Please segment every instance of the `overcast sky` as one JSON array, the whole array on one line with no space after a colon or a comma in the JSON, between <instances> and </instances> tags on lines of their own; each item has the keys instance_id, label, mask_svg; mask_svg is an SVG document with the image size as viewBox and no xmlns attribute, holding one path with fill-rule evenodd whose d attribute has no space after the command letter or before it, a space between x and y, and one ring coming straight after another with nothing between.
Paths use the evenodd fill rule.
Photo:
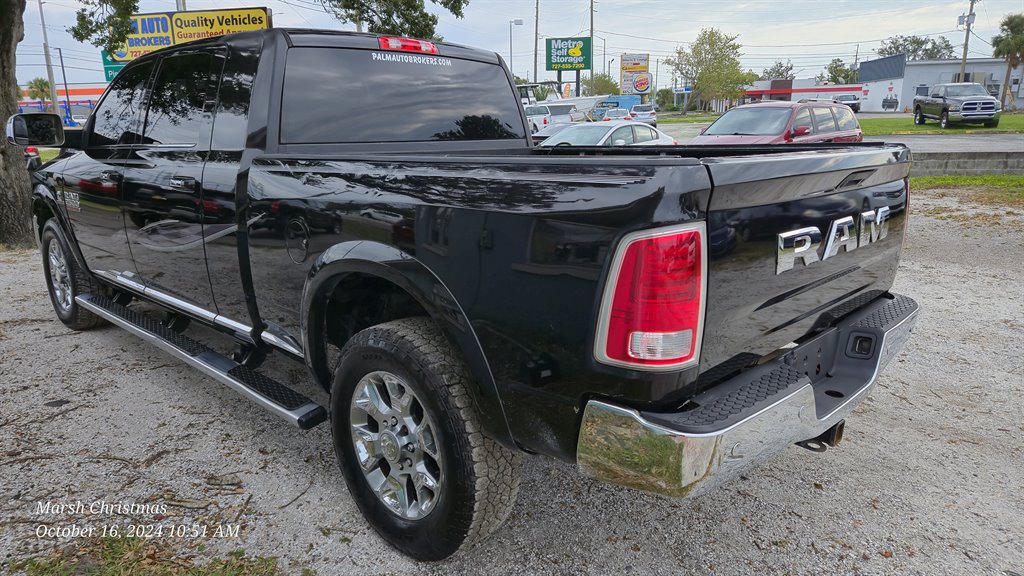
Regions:
<instances>
[{"instance_id":1,"label":"overcast sky","mask_svg":"<svg viewBox=\"0 0 1024 576\"><path fill-rule=\"evenodd\" d=\"M716 27L726 33L738 35L743 48L742 66L759 72L777 59L791 59L799 77L814 77L834 57L852 63L859 50L860 62L872 58L880 40L896 34L946 36L961 55L965 32L956 29L957 17L968 9L969 1L901 0L759 0L728 2L698 2L686 0L602 0L595 2L595 67L603 68L602 61L612 60L609 70L616 76L621 52L650 52L652 73L656 62L696 37L702 27ZM512 70L519 76L532 78L535 0L471 0L462 20L432 6L440 18L438 33L449 41L500 52L507 61L509 54L509 19L522 18L525 25L513 27ZM75 0L46 0L43 4L50 46L63 48L68 83L104 81L99 49L74 41L65 29L72 25L78 4ZM316 0L186 0L189 10L267 5L272 11L274 27L311 27L343 30L355 28L324 13ZM554 73L543 72L543 38L590 34L590 0L540 0L540 79L554 78ZM1000 20L1008 13L1024 12L1024 0L983 0L976 5L977 17L969 47L969 57L991 57L990 39L997 33ZM17 51L17 72L19 85L45 74L38 0L28 0L25 16L26 36ZM140 12L174 11L175 0L140 0ZM671 86L671 72L662 66L657 81L660 87ZM61 82L59 68L55 73L57 83Z\"/></svg>"}]
</instances>

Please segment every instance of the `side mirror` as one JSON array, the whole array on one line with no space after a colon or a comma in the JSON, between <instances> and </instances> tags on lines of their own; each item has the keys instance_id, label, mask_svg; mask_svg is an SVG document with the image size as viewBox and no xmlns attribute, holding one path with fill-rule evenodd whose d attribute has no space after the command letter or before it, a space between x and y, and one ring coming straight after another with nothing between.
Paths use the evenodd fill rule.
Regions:
<instances>
[{"instance_id":1,"label":"side mirror","mask_svg":"<svg viewBox=\"0 0 1024 576\"><path fill-rule=\"evenodd\" d=\"M58 147L63 145L65 140L62 121L59 115L48 113L24 113L11 116L6 125L6 135L8 143L20 146L31 146Z\"/></svg>"},{"instance_id":2,"label":"side mirror","mask_svg":"<svg viewBox=\"0 0 1024 576\"><path fill-rule=\"evenodd\" d=\"M617 139L613 142L614 146L625 146L627 142L623 139Z\"/></svg>"},{"instance_id":3,"label":"side mirror","mask_svg":"<svg viewBox=\"0 0 1024 576\"><path fill-rule=\"evenodd\" d=\"M811 132L811 126L798 126L794 128L792 133L794 137L808 136Z\"/></svg>"},{"instance_id":4,"label":"side mirror","mask_svg":"<svg viewBox=\"0 0 1024 576\"><path fill-rule=\"evenodd\" d=\"M700 130L699 134L701 134L703 135L710 127L711 126L705 126Z\"/></svg>"}]
</instances>

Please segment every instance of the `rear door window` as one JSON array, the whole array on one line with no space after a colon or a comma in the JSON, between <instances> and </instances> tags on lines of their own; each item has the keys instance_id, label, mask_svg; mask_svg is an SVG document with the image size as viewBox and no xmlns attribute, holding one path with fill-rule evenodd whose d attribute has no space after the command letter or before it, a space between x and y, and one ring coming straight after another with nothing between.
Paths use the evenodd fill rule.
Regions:
<instances>
[{"instance_id":1,"label":"rear door window","mask_svg":"<svg viewBox=\"0 0 1024 576\"><path fill-rule=\"evenodd\" d=\"M634 130L636 138L635 142L637 143L648 142L656 139L657 137L653 130L651 128L644 126L634 126Z\"/></svg>"},{"instance_id":2,"label":"rear door window","mask_svg":"<svg viewBox=\"0 0 1024 576\"><path fill-rule=\"evenodd\" d=\"M89 145L98 146L134 143L138 135L139 114L144 104L144 89L153 68L152 62L147 62L128 69L118 76L111 84L102 101L92 115L94 117L92 133L89 139Z\"/></svg>"},{"instance_id":3,"label":"rear door window","mask_svg":"<svg viewBox=\"0 0 1024 576\"><path fill-rule=\"evenodd\" d=\"M837 129L835 120L830 109L822 107L811 108L817 133L826 133L835 132Z\"/></svg>"},{"instance_id":4,"label":"rear door window","mask_svg":"<svg viewBox=\"0 0 1024 576\"><path fill-rule=\"evenodd\" d=\"M283 90L280 132L281 143L352 143L525 139L521 104L503 69L497 65L449 57L388 51L306 47L295 47L288 50Z\"/></svg>"},{"instance_id":5,"label":"rear door window","mask_svg":"<svg viewBox=\"0 0 1024 576\"><path fill-rule=\"evenodd\" d=\"M832 111L834 112L839 126L839 130L844 131L857 130L859 127L857 120L853 112L848 108L842 107L844 108L836 108Z\"/></svg>"}]
</instances>

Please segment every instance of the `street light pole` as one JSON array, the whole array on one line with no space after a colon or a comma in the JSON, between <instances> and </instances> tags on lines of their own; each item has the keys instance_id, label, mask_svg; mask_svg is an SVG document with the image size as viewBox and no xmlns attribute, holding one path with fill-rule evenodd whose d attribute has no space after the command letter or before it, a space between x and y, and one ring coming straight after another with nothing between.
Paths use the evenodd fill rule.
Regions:
<instances>
[{"instance_id":1,"label":"street light pole","mask_svg":"<svg viewBox=\"0 0 1024 576\"><path fill-rule=\"evenodd\" d=\"M513 25L523 25L524 21L520 18L519 18L509 20L510 31L509 34L509 68L512 72L513 45ZM514 77L514 71L513 74Z\"/></svg>"},{"instance_id":2,"label":"street light pole","mask_svg":"<svg viewBox=\"0 0 1024 576\"><path fill-rule=\"evenodd\" d=\"M38 3L43 41L43 47L48 78L51 99L54 113L56 113L58 104L57 99L55 82L48 42L47 33L42 4L42 0L39 0Z\"/></svg>"}]
</instances>

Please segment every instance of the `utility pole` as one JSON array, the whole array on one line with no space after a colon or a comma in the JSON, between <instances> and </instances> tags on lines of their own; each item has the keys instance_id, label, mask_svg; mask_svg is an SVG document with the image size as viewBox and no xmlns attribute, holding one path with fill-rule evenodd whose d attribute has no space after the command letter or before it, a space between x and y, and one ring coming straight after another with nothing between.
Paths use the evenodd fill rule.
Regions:
<instances>
[{"instance_id":1,"label":"utility pole","mask_svg":"<svg viewBox=\"0 0 1024 576\"><path fill-rule=\"evenodd\" d=\"M656 97L658 89L658 80L660 68L660 59L656 59L656 70L655 75L654 88L653 93Z\"/></svg>"},{"instance_id":2,"label":"utility pole","mask_svg":"<svg viewBox=\"0 0 1024 576\"><path fill-rule=\"evenodd\" d=\"M67 82L61 47L56 49L58 53L65 93L66 113L65 112L66 123L71 125L70 96L70 94Z\"/></svg>"},{"instance_id":3,"label":"utility pole","mask_svg":"<svg viewBox=\"0 0 1024 576\"><path fill-rule=\"evenodd\" d=\"M533 82L538 82L538 53L539 31L539 0L535 0L535 29L534 52Z\"/></svg>"},{"instance_id":4,"label":"utility pole","mask_svg":"<svg viewBox=\"0 0 1024 576\"><path fill-rule=\"evenodd\" d=\"M590 0L590 23L591 55L591 79L593 79L594 74L593 57L594 35L594 0Z\"/></svg>"},{"instance_id":5,"label":"utility pole","mask_svg":"<svg viewBox=\"0 0 1024 576\"><path fill-rule=\"evenodd\" d=\"M56 89L52 65L47 37L47 33L42 4L42 0L38 0L38 5L39 9L43 40L43 47L50 91L50 95L54 112L56 112L58 104L57 100Z\"/></svg>"},{"instance_id":6,"label":"utility pole","mask_svg":"<svg viewBox=\"0 0 1024 576\"><path fill-rule=\"evenodd\" d=\"M966 26L964 46L959 76L959 81L963 82L965 77L966 67L966 62L968 54L968 48L971 31L971 27L974 17L974 6L979 0L970 0L970 8L969 13L966 18Z\"/></svg>"},{"instance_id":7,"label":"utility pole","mask_svg":"<svg viewBox=\"0 0 1024 576\"><path fill-rule=\"evenodd\" d=\"M179 12L187 11L186 2L186 0L176 0L176 7Z\"/></svg>"}]
</instances>

